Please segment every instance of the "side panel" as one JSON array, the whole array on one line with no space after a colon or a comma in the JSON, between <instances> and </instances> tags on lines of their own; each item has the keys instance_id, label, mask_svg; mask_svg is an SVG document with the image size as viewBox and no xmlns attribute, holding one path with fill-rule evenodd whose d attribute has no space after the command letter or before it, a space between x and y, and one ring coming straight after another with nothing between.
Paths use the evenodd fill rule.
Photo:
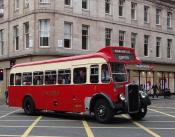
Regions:
<instances>
[{"instance_id":1,"label":"side panel","mask_svg":"<svg viewBox=\"0 0 175 137\"><path fill-rule=\"evenodd\" d=\"M50 86L36 86L16 87L9 87L9 106L22 107L22 101L25 95L31 95L35 103L36 107L36 109L41 109L56 110L60 111L77 112L84 112L85 110L85 98L87 97L91 97L95 94L103 92L112 99L115 99L115 97L112 84L98 84L100 85L92 84L87 84L83 85L68 85L64 86L60 85Z\"/></svg>"}]
</instances>

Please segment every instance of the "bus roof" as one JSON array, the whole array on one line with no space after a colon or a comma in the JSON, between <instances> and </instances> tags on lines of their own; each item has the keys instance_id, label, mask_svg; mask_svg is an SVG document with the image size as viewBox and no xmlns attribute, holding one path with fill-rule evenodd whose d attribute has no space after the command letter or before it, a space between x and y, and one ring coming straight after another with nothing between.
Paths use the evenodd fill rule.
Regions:
<instances>
[{"instance_id":1,"label":"bus roof","mask_svg":"<svg viewBox=\"0 0 175 137\"><path fill-rule=\"evenodd\" d=\"M108 62L119 62L127 64L139 64L141 63L140 59L136 56L134 49L126 47L121 47L111 46L102 49L95 53L83 55L79 55L67 57L59 58L48 60L42 61L38 61L26 63L18 64L14 66L13 67L13 68L18 67L28 66L35 65L46 64L50 63L63 62L76 60L92 58L102 58L106 60ZM130 58L132 54L132 58L130 60ZM117 55L120 54L120 56Z\"/></svg>"}]
</instances>

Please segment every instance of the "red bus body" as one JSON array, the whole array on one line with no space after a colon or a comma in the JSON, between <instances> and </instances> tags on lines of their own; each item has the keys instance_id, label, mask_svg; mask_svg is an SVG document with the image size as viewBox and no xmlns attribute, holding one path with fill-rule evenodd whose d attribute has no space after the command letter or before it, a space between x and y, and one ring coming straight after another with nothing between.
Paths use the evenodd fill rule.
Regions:
<instances>
[{"instance_id":1,"label":"red bus body","mask_svg":"<svg viewBox=\"0 0 175 137\"><path fill-rule=\"evenodd\" d=\"M74 112L84 112L88 109L90 109L91 100L95 95L99 94L103 95L113 103L117 104L117 102L122 102L119 98L121 93L125 94L125 85L128 84L128 81L120 82L115 82L111 79L109 83L91 84L93 83L79 84L64 84L58 85L60 84L50 85L9 85L8 90L8 97L9 103L8 101L9 106L16 107L23 107L23 101L26 96L30 96L34 102L36 110L51 110L55 111ZM140 64L141 62L136 55L133 49L125 47L115 47L113 46L102 49L96 53L92 54L83 55L61 58L51 60L34 62L28 63L19 64L14 66L11 73L15 73L15 69L24 68L29 66L33 67L45 64L50 66L53 63L65 63L69 61L76 61L87 60L98 58L102 59L106 61L106 63L113 62L121 63L126 64Z\"/></svg>"}]
</instances>

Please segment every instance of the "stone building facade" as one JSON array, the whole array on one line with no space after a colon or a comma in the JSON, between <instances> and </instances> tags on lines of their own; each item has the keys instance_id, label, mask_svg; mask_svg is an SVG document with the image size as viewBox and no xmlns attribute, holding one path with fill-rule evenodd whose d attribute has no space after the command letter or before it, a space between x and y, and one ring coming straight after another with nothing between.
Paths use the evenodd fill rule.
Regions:
<instances>
[{"instance_id":1,"label":"stone building facade","mask_svg":"<svg viewBox=\"0 0 175 137\"><path fill-rule=\"evenodd\" d=\"M141 85L147 90L154 84L158 85L160 89L166 88L170 88L171 92L175 92L175 50L174 46L175 42L175 0L0 0L0 69L3 70L3 78L0 82L0 97L3 98L4 92L7 88L9 79L9 72L11 67L15 64L32 61L49 59L53 58L78 54L84 54L97 51L107 45L126 46L135 48L136 52L143 62L143 65L128 66L129 81L135 81Z\"/></svg>"}]
</instances>

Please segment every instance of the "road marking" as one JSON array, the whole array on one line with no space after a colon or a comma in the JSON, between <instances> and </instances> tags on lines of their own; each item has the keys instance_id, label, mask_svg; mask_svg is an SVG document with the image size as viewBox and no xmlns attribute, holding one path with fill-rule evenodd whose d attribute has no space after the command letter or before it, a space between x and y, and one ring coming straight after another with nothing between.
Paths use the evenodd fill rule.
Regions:
<instances>
[{"instance_id":1,"label":"road marking","mask_svg":"<svg viewBox=\"0 0 175 137\"><path fill-rule=\"evenodd\" d=\"M26 122L35 121L33 120L20 120L22 119L18 120L13 120L15 119L9 120L4 119L0 120L0 121L4 122L2 121L7 122ZM54 122L52 121L57 122L71 122L76 121L78 120L42 120L42 122ZM78 122L79 122L80 121L78 121Z\"/></svg>"},{"instance_id":2,"label":"road marking","mask_svg":"<svg viewBox=\"0 0 175 137\"><path fill-rule=\"evenodd\" d=\"M154 109L150 109L150 108L147 110L151 110L151 111L159 113L167 116L175 118L175 116L162 112Z\"/></svg>"},{"instance_id":3,"label":"road marking","mask_svg":"<svg viewBox=\"0 0 175 137\"><path fill-rule=\"evenodd\" d=\"M43 117L39 116L30 126L21 137L27 137L35 126L41 119Z\"/></svg>"},{"instance_id":4,"label":"road marking","mask_svg":"<svg viewBox=\"0 0 175 137\"><path fill-rule=\"evenodd\" d=\"M65 136L27 136L30 137L67 137Z\"/></svg>"},{"instance_id":5,"label":"road marking","mask_svg":"<svg viewBox=\"0 0 175 137\"><path fill-rule=\"evenodd\" d=\"M0 137L19 137L21 135L0 135Z\"/></svg>"},{"instance_id":6,"label":"road marking","mask_svg":"<svg viewBox=\"0 0 175 137\"><path fill-rule=\"evenodd\" d=\"M171 109L175 110L175 108L173 107L160 107L156 106L152 106L149 108L153 108L162 109Z\"/></svg>"},{"instance_id":7,"label":"road marking","mask_svg":"<svg viewBox=\"0 0 175 137\"><path fill-rule=\"evenodd\" d=\"M137 122L132 120L127 116L125 115L121 115L125 118L131 120L133 124L139 127L154 137L162 137L148 128Z\"/></svg>"},{"instance_id":8,"label":"road marking","mask_svg":"<svg viewBox=\"0 0 175 137\"><path fill-rule=\"evenodd\" d=\"M0 120L1 119L8 116L9 115L14 113L20 110L21 109L17 109L17 110L10 112L2 116L0 116Z\"/></svg>"},{"instance_id":9,"label":"road marking","mask_svg":"<svg viewBox=\"0 0 175 137\"><path fill-rule=\"evenodd\" d=\"M156 122L161 123L175 123L175 121L141 121L141 123L158 123Z\"/></svg>"},{"instance_id":10,"label":"road marking","mask_svg":"<svg viewBox=\"0 0 175 137\"><path fill-rule=\"evenodd\" d=\"M91 129L90 128L87 122L83 120L82 122L83 124L88 137L94 137L94 136Z\"/></svg>"}]
</instances>

